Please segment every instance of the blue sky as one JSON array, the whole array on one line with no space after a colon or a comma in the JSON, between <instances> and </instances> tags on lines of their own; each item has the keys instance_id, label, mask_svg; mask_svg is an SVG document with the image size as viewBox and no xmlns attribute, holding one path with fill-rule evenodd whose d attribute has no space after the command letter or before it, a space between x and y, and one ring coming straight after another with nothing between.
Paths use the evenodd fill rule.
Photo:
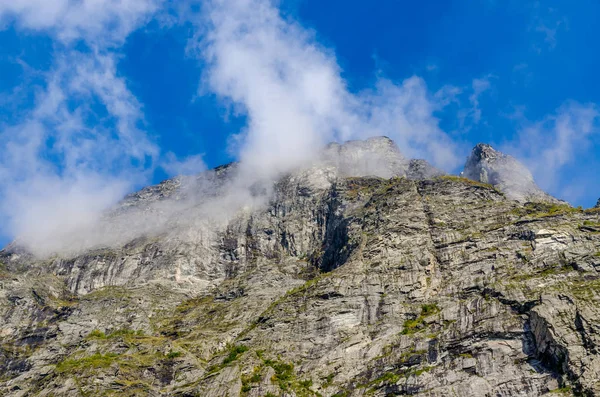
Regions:
<instances>
[{"instance_id":1,"label":"blue sky","mask_svg":"<svg viewBox=\"0 0 600 397\"><path fill-rule=\"evenodd\" d=\"M392 136L408 156L424 157L451 172L459 172L470 149L478 142L490 143L526 162L543 189L576 205L593 206L600 195L599 155L600 52L598 48L600 3L590 0L575 1L403 1L295 0L276 2L265 0L223 0L172 3L159 0L109 1L98 7L93 0L44 2L33 0L17 0L0 6L0 209L0 218L6 226L0 233L0 245L19 235L65 227L60 218L89 219L127 192L179 173L192 173L240 158L259 167L257 172L292 165L318 143L381 134Z\"/></svg>"}]
</instances>

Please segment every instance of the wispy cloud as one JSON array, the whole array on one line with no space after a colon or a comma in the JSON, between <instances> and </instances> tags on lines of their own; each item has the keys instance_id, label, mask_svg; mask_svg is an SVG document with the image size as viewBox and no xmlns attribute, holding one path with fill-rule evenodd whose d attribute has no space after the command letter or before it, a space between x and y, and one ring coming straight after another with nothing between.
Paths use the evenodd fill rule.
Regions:
<instances>
[{"instance_id":1,"label":"wispy cloud","mask_svg":"<svg viewBox=\"0 0 600 397\"><path fill-rule=\"evenodd\" d=\"M47 74L46 87L38 92L34 107L26 118L16 125L6 126L0 130L0 149L4 154L0 159L0 177L3 181L0 191L0 212L6 220L10 231L34 245L42 245L48 236L92 223L103 209L117 200L139 181L148 181L147 171L158 155L158 149L137 126L143 120L139 103L126 88L123 80L116 76L114 60L110 55L71 53L58 56L54 68ZM102 109L101 115L94 108Z\"/></svg>"},{"instance_id":2,"label":"wispy cloud","mask_svg":"<svg viewBox=\"0 0 600 397\"><path fill-rule=\"evenodd\" d=\"M117 55L113 52L131 32L152 17L161 2L152 0L78 1L62 0L54 1L16 0L0 3L0 21L6 26L13 23L19 29L43 32L54 39L53 65L47 71L32 71L43 80L35 89L35 99L26 112L21 109L20 116L9 124L0 125L0 175L0 218L5 226L1 232L11 237L16 236L36 252L47 252L69 237L91 228L105 209L120 199L133 188L149 182L154 168L163 162L158 146L146 134L142 106L117 71ZM164 160L165 168L178 171L203 168L198 157L182 161L168 155Z\"/></svg>"},{"instance_id":3,"label":"wispy cloud","mask_svg":"<svg viewBox=\"0 0 600 397\"><path fill-rule=\"evenodd\" d=\"M14 21L20 28L42 31L46 31L61 41L66 42L83 39L90 43L96 43L104 45L111 43L118 43L125 39L131 31L142 25L159 7L164 0L81 0L77 1L67 0L12 0L0 2L0 23L7 24Z\"/></svg>"},{"instance_id":4,"label":"wispy cloud","mask_svg":"<svg viewBox=\"0 0 600 397\"><path fill-rule=\"evenodd\" d=\"M479 78L474 78L469 86L457 88L452 92L454 94L453 101L459 105L459 109L457 113L457 117L460 130L464 132L469 130L481 122L483 113L481 105L481 100L485 93L493 89L492 80L497 76L490 74ZM465 96L468 94L467 98L460 98L461 94Z\"/></svg>"},{"instance_id":5,"label":"wispy cloud","mask_svg":"<svg viewBox=\"0 0 600 397\"><path fill-rule=\"evenodd\" d=\"M585 154L589 149L600 132L600 110L597 105L592 103L584 104L573 101L567 101L553 113L538 121L529 121L521 116L519 122L521 126L515 140L505 145L505 150L514 154L526 163L542 188L549 190L556 190L560 181L559 175L562 169L576 160L578 156Z\"/></svg>"},{"instance_id":6,"label":"wispy cloud","mask_svg":"<svg viewBox=\"0 0 600 397\"><path fill-rule=\"evenodd\" d=\"M21 30L43 32L54 39L54 62L49 71L39 72L43 79L31 108L18 121L0 126L0 170L0 216L12 235L18 235L29 247L43 253L74 246L88 248L98 244L117 244L137 233L156 232L173 221L186 223L190 219L168 218L180 210L194 207L194 222L227 216L250 203L260 202L255 193L256 185L268 191L268 182L296 168L311 164L325 143L385 135L393 139L408 158L425 158L449 172L461 164L461 144L441 128L437 115L448 106L460 108L459 118L464 129L485 121L483 97L494 88L492 74L475 79L465 86L447 85L432 93L424 79L416 75L397 81L374 72L374 84L358 92L350 90L332 50L320 45L314 33L280 11L276 2L268 0L206 0L198 10L177 4L174 9L187 10L176 15L164 13L162 0L60 0L52 2L36 0L17 0L0 4L0 27L12 24ZM176 205L168 202L157 204L150 218L134 214L122 220L117 234L112 227L96 228L105 210L130 190L150 181L151 173L159 166L171 174L194 174L205 169L201 154L180 160L173 152L164 154L146 132L143 107L117 70L118 50L130 33L154 18L163 26L191 22L196 34L189 42L189 53L201 59L204 66L199 95L216 95L225 107L247 116L247 125L230 138L231 149L241 163L240 174L224 190L219 202L190 199ZM596 132L598 110L595 106L570 103L538 123L525 122L513 149L534 166L534 173L549 185L544 175L569 163ZM204 192L203 184L192 178L195 191Z\"/></svg>"},{"instance_id":7,"label":"wispy cloud","mask_svg":"<svg viewBox=\"0 0 600 397\"><path fill-rule=\"evenodd\" d=\"M472 106L472 117L475 124L477 124L481 121L481 117L482 113L480 106L480 98L483 93L491 89L491 85L490 78L493 76L489 75L483 78L473 79L472 85L473 93L470 95L469 100Z\"/></svg>"},{"instance_id":8,"label":"wispy cloud","mask_svg":"<svg viewBox=\"0 0 600 397\"><path fill-rule=\"evenodd\" d=\"M536 32L538 39L534 42L533 46L536 52L540 53L545 49L551 51L556 48L558 41L558 35L560 31L566 31L569 29L569 25L567 17L561 14L556 8L548 7L549 8L543 7L543 3L537 3L534 9L533 21L531 29ZM543 38L543 44L539 43L539 38Z\"/></svg>"},{"instance_id":9,"label":"wispy cloud","mask_svg":"<svg viewBox=\"0 0 600 397\"><path fill-rule=\"evenodd\" d=\"M206 3L205 15L197 22L204 34L199 35L193 45L208 66L204 76L204 89L235 105L248 115L249 123L242 135L239 156L245 164L261 173L287 170L311 158L317 148L328 142L382 135L386 135L395 140L406 155L427 158L437 165L452 169L458 162L454 143L440 128L434 113L439 107L422 78L414 76L398 83L381 77L374 88L358 93L349 92L333 52L319 45L313 33L289 18L284 18L272 2L265 0L215 0Z\"/></svg>"}]
</instances>

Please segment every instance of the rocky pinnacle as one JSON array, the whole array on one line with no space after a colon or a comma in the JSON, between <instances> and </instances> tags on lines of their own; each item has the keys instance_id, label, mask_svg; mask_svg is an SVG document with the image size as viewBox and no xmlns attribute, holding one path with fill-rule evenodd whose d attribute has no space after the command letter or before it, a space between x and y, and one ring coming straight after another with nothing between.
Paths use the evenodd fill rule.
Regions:
<instances>
[{"instance_id":1,"label":"rocky pinnacle","mask_svg":"<svg viewBox=\"0 0 600 397\"><path fill-rule=\"evenodd\" d=\"M463 176L470 179L484 183L490 184L505 194L509 198L522 202L533 201L557 202L561 201L549 195L537 186L531 173L523 164L513 157L496 150L487 144L480 143L474 147L464 167Z\"/></svg>"}]
</instances>

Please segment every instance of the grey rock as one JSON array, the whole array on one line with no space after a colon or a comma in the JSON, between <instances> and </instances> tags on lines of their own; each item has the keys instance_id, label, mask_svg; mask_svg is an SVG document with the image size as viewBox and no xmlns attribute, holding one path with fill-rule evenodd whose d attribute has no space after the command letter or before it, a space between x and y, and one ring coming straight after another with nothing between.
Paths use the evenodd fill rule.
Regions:
<instances>
[{"instance_id":1,"label":"grey rock","mask_svg":"<svg viewBox=\"0 0 600 397\"><path fill-rule=\"evenodd\" d=\"M460 178L410 179L411 173L400 174L400 160L394 154L393 177L339 175L332 163L284 176L272 186L273 195L265 207L243 209L224 223L184 223L155 235L137 238L118 248L94 249L78 255L37 259L15 245L0 252L0 396L146 395L151 396L346 396L350 397L402 395L433 396L507 396L600 395L600 228L596 211L558 210L549 203L522 204L485 185ZM125 199L124 213L192 193L180 186L198 186L182 179L152 187ZM344 151L364 153L364 147L356 143ZM372 170L370 159L364 168L351 170L349 174Z\"/></svg>"},{"instance_id":2,"label":"grey rock","mask_svg":"<svg viewBox=\"0 0 600 397\"><path fill-rule=\"evenodd\" d=\"M548 194L538 187L530 171L521 163L513 157L502 153L494 149L489 145L481 143L475 146L464 167L463 176L476 181L492 185L504 193L510 198L522 202L533 201L537 201L559 203L564 203Z\"/></svg>"},{"instance_id":3,"label":"grey rock","mask_svg":"<svg viewBox=\"0 0 600 397\"><path fill-rule=\"evenodd\" d=\"M330 164L336 167L339 171L339 176L350 176L354 177L365 176L377 176L385 178L390 178L394 176L406 176L409 166L409 161L403 156L394 142L390 139L386 137L375 137L362 141L349 141L342 144L334 143L327 146L322 155L326 164Z\"/></svg>"},{"instance_id":4,"label":"grey rock","mask_svg":"<svg viewBox=\"0 0 600 397\"><path fill-rule=\"evenodd\" d=\"M436 177L447 175L445 172L435 167L430 164L425 160L419 159L414 159L409 161L409 167L407 173L407 177L410 179L419 180L432 179Z\"/></svg>"}]
</instances>

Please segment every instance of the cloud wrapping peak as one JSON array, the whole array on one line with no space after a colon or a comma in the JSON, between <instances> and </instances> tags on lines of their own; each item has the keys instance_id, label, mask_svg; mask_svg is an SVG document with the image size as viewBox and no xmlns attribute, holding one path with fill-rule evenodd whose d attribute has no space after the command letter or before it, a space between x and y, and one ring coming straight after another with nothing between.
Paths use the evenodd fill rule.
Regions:
<instances>
[{"instance_id":1,"label":"cloud wrapping peak","mask_svg":"<svg viewBox=\"0 0 600 397\"><path fill-rule=\"evenodd\" d=\"M425 158L437 166L451 172L461 164L459 142L441 129L437 114L449 106L457 105L461 131L482 121L481 96L491 88L490 75L473 81L469 88L447 85L432 94L423 79L415 75L396 82L375 73L373 86L358 92L350 90L333 52L319 44L315 33L282 14L275 0L205 0L198 12L185 12L170 20L163 14L165 0L18 0L0 3L0 28L8 26L45 33L55 40L53 64L26 117L10 125L0 125L0 179L0 218L20 241L39 254L90 248L103 244L120 244L143 233L156 233L168 225L190 222L180 214L194 208L193 222L223 221L240 209L264 202L274 179L297 168L311 165L326 144L383 135L393 139L407 158ZM242 164L232 172L232 183L218 188L222 194L217 201L198 197L210 181L192 183L182 203L163 202L147 211L134 212L114 223L101 221L109 208L127 192L150 181L151 174L159 166L169 173L190 175L206 169L200 154L179 160L173 152L164 154L146 133L143 106L131 92L117 70L118 50L130 33L154 18L171 23L193 23L196 34L189 42L191 53L203 62L201 94L215 95L238 113L247 116L247 125L231 139L233 153ZM598 111L596 106L570 103L538 123L527 123L511 152L529 163L544 187L552 183L550 176L571 161L597 131Z\"/></svg>"},{"instance_id":2,"label":"cloud wrapping peak","mask_svg":"<svg viewBox=\"0 0 600 397\"><path fill-rule=\"evenodd\" d=\"M86 247L117 241L94 231L104 211L132 188L148 182L150 174L158 164L171 173L191 174L205 169L200 155L181 160L171 153L164 156L143 130L144 118L141 105L118 74L114 50L135 29L147 21L162 3L157 0L113 0L109 5L95 0L44 2L19 0L0 5L0 19L7 21L14 19L17 27L47 32L62 44L57 47L53 67L27 118L18 124L1 129L2 149L11 154L0 160L0 175L8 182L0 190L0 216L7 220L10 231L31 249L42 254L65 249L70 243ZM268 0L213 0L203 3L201 19L195 21L198 33L191 45L206 64L203 89L218 96L248 116L248 125L236 138L236 155L243 165L237 180L226 190L233 193L222 200L232 212L254 200L253 189L287 172L310 163L327 143L387 135L396 141L406 156L427 158L440 167L451 169L459 164L455 143L439 127L434 113L445 105L430 93L424 81L415 75L398 84L380 77L372 89L356 93L349 90L333 53L319 45L313 32L282 16L275 4ZM155 220L139 220L139 233L147 232ZM78 39L86 43L87 52L75 50Z\"/></svg>"},{"instance_id":3,"label":"cloud wrapping peak","mask_svg":"<svg viewBox=\"0 0 600 397\"><path fill-rule=\"evenodd\" d=\"M366 138L371 136L386 135L394 139L407 156L426 157L439 166L451 168L458 164L454 143L440 128L434 114L439 106L428 92L424 80L414 76L398 85L388 80L379 79L375 89L353 94L348 89L334 55L317 43L314 33L281 15L279 10L270 0L214 0L206 3L203 17L198 22L206 34L198 37L194 47L198 50L197 54L208 64L203 88L234 104L249 120L247 128L240 137L239 156L243 163L255 173L268 174L275 170L284 172L310 159L327 142Z\"/></svg>"}]
</instances>

